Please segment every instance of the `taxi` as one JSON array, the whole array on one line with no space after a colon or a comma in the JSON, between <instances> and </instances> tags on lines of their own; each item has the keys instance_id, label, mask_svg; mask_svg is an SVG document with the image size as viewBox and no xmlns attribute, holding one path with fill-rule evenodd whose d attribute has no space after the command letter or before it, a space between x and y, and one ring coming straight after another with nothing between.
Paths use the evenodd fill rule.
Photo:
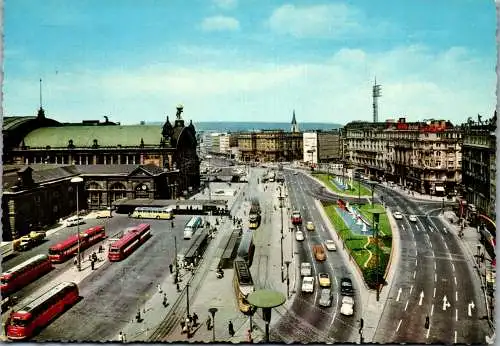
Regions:
<instances>
[{"instance_id":1,"label":"taxi","mask_svg":"<svg viewBox=\"0 0 500 346\"><path fill-rule=\"evenodd\" d=\"M314 231L315 229L315 227L312 221L308 221L306 225L306 229L310 231Z\"/></svg>"},{"instance_id":2,"label":"taxi","mask_svg":"<svg viewBox=\"0 0 500 346\"><path fill-rule=\"evenodd\" d=\"M320 287L330 287L331 285L331 281L328 273L319 273L318 275L318 279Z\"/></svg>"}]
</instances>

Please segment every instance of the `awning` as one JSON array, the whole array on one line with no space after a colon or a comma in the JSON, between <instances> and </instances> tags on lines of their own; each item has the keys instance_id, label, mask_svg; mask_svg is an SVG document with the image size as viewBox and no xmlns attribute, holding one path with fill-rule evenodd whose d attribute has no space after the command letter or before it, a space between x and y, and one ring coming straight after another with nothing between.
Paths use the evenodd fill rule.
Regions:
<instances>
[{"instance_id":1,"label":"awning","mask_svg":"<svg viewBox=\"0 0 500 346\"><path fill-rule=\"evenodd\" d=\"M436 186L435 189L435 191L439 192L443 192L445 191L443 186Z\"/></svg>"}]
</instances>

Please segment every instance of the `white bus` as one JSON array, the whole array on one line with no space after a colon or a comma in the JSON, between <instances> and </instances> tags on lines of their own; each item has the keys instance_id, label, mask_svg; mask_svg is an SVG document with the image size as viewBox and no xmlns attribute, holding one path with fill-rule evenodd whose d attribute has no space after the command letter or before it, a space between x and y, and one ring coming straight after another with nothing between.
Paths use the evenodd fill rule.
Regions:
<instances>
[{"instance_id":1,"label":"white bus","mask_svg":"<svg viewBox=\"0 0 500 346\"><path fill-rule=\"evenodd\" d=\"M197 216L196 217L192 217L186 225L184 231L184 239L191 239L193 235L196 231L199 228L203 226L203 222L201 217Z\"/></svg>"},{"instance_id":2,"label":"white bus","mask_svg":"<svg viewBox=\"0 0 500 346\"><path fill-rule=\"evenodd\" d=\"M165 219L169 220L174 218L173 208L169 207L137 207L129 217L135 218L156 219Z\"/></svg>"}]
</instances>

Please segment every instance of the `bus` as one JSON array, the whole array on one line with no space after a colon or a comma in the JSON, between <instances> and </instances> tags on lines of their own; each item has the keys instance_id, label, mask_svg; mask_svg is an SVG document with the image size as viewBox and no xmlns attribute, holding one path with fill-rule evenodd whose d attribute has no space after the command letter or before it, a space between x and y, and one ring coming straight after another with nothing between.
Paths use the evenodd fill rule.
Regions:
<instances>
[{"instance_id":1,"label":"bus","mask_svg":"<svg viewBox=\"0 0 500 346\"><path fill-rule=\"evenodd\" d=\"M170 220L174 218L173 208L169 207L137 207L129 217L135 218L154 219L161 219Z\"/></svg>"},{"instance_id":2,"label":"bus","mask_svg":"<svg viewBox=\"0 0 500 346\"><path fill-rule=\"evenodd\" d=\"M245 261L245 262L250 268L252 263L255 249L255 246L253 242L253 231L249 230L249 231L244 232L241 239L240 244L237 250L237 254L236 257Z\"/></svg>"},{"instance_id":3,"label":"bus","mask_svg":"<svg viewBox=\"0 0 500 346\"><path fill-rule=\"evenodd\" d=\"M184 239L191 239L193 235L196 231L199 228L203 226L203 222L201 217L197 216L195 216L190 219L186 225L184 231Z\"/></svg>"},{"instance_id":4,"label":"bus","mask_svg":"<svg viewBox=\"0 0 500 346\"><path fill-rule=\"evenodd\" d=\"M80 244L80 252L86 249L92 245L106 238L105 230L105 226L94 226L80 233L80 237L77 235L72 235L65 240L49 248L49 258L52 263L61 263L72 257L78 253L78 241Z\"/></svg>"},{"instance_id":5,"label":"bus","mask_svg":"<svg viewBox=\"0 0 500 346\"><path fill-rule=\"evenodd\" d=\"M248 295L254 291L254 285L250 271L245 261L237 258L234 262L234 274L233 283L238 304L240 311L246 314L252 314L254 310L247 300Z\"/></svg>"},{"instance_id":6,"label":"bus","mask_svg":"<svg viewBox=\"0 0 500 346\"><path fill-rule=\"evenodd\" d=\"M40 254L35 256L20 264L8 270L0 275L0 290L3 297L4 297L16 291L44 275L53 269L52 264L47 255Z\"/></svg>"},{"instance_id":7,"label":"bus","mask_svg":"<svg viewBox=\"0 0 500 346\"><path fill-rule=\"evenodd\" d=\"M39 330L47 325L62 313L69 307L75 304L80 299L79 295L78 286L72 282L63 282L52 288L38 297L31 301L20 309L11 313L6 324L6 333L8 338L12 340L21 340L30 338Z\"/></svg>"},{"instance_id":8,"label":"bus","mask_svg":"<svg viewBox=\"0 0 500 346\"><path fill-rule=\"evenodd\" d=\"M111 261L119 261L125 258L144 242L151 237L150 228L150 224L140 224L134 227L130 227L124 235L118 240L113 243L109 246L108 255L108 259Z\"/></svg>"}]
</instances>

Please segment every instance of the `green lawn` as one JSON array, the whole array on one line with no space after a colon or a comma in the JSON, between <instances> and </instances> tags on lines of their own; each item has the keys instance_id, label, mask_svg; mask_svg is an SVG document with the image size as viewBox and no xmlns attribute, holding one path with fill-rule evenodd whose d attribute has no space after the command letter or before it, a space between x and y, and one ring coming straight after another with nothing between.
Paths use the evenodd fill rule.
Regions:
<instances>
[{"instance_id":1,"label":"green lawn","mask_svg":"<svg viewBox=\"0 0 500 346\"><path fill-rule=\"evenodd\" d=\"M371 196L371 190L362 184L358 185L358 181L354 181L352 185L352 189L348 190L342 190L340 189L328 179L328 174L318 173L313 173L313 176L321 181L331 190L337 193L341 193L347 195L358 196L358 186L360 191L360 195L365 197L367 196ZM334 175L331 175L332 179L334 178Z\"/></svg>"},{"instance_id":2,"label":"green lawn","mask_svg":"<svg viewBox=\"0 0 500 346\"><path fill-rule=\"evenodd\" d=\"M380 215L379 224L379 232L380 236L386 235L387 236L392 236L392 230L388 219L387 214L382 214ZM367 220L372 221L372 214L366 211L372 208L371 204L364 204L366 205L356 206L357 208L360 212ZM374 204L374 208L375 207L383 208L383 205L379 204Z\"/></svg>"}]
</instances>

